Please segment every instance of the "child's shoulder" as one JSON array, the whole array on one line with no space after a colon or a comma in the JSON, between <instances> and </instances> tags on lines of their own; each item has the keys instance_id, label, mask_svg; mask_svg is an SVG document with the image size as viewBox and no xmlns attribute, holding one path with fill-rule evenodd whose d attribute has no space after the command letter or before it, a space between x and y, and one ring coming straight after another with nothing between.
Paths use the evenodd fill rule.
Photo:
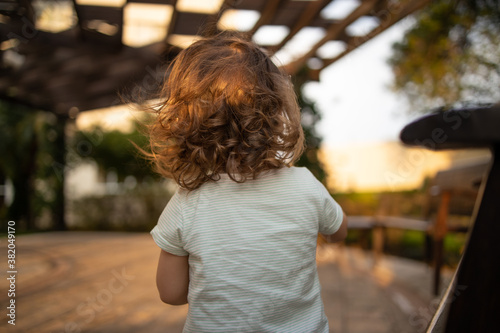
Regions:
<instances>
[{"instance_id":1,"label":"child's shoulder","mask_svg":"<svg viewBox=\"0 0 500 333\"><path fill-rule=\"evenodd\" d=\"M305 167L301 167L294 166L290 167L286 167L279 170L286 175L291 177L295 177L298 179L305 180L309 180L316 179L312 173Z\"/></svg>"},{"instance_id":2,"label":"child's shoulder","mask_svg":"<svg viewBox=\"0 0 500 333\"><path fill-rule=\"evenodd\" d=\"M295 188L296 189L302 191L306 190L308 187L311 191L315 191L322 185L310 171L310 170L305 167L299 167L293 166L291 167L285 167L280 169L274 170L269 174L264 175L262 183L274 184L273 186L279 185L281 187Z\"/></svg>"},{"instance_id":3,"label":"child's shoulder","mask_svg":"<svg viewBox=\"0 0 500 333\"><path fill-rule=\"evenodd\" d=\"M303 187L304 189L308 188L312 191L317 193L322 192L320 193L327 192L327 190L325 187L313 174L310 170L305 167L289 167L287 171L289 180L296 184L296 186Z\"/></svg>"},{"instance_id":4,"label":"child's shoulder","mask_svg":"<svg viewBox=\"0 0 500 333\"><path fill-rule=\"evenodd\" d=\"M206 183L194 190L189 190L178 187L175 196L177 201L181 202L190 201L188 202L196 201L206 193L214 193L232 191L236 191L253 190L257 188L268 187L276 187L278 184L281 188L286 185L299 188L304 187L316 187L321 184L309 170L305 167L300 167L292 166L278 169L270 170L261 174L255 179L249 179L242 183L238 183L234 181L226 174L222 174L219 180Z\"/></svg>"}]
</instances>

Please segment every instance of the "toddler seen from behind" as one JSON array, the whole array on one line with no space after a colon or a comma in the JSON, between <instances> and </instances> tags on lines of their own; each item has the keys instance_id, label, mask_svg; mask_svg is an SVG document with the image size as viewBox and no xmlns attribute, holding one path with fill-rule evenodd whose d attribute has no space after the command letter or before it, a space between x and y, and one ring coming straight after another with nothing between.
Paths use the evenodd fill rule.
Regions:
<instances>
[{"instance_id":1,"label":"toddler seen from behind","mask_svg":"<svg viewBox=\"0 0 500 333\"><path fill-rule=\"evenodd\" d=\"M325 188L307 169L293 166L303 152L304 138L300 121L300 112L289 76L283 73L257 45L234 33L223 33L216 36L201 39L182 51L171 64L168 79L160 93L161 102L149 131L152 159L159 173L176 181L179 187L165 208L151 234L161 250L157 273L157 285L160 297L166 303L176 305L188 303L189 308L183 332L328 332L328 322L324 312L315 260L318 233L326 234L331 241L341 241L346 235L346 217Z\"/></svg>"}]
</instances>

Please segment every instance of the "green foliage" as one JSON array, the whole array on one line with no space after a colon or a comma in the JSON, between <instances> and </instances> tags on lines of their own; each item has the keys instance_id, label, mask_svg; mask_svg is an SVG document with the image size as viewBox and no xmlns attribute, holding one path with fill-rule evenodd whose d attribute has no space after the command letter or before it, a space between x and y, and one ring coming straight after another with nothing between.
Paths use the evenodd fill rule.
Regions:
<instances>
[{"instance_id":1,"label":"green foliage","mask_svg":"<svg viewBox=\"0 0 500 333\"><path fill-rule=\"evenodd\" d=\"M134 144L140 147L145 147L147 144L147 139L135 126L132 132L124 132L116 130L110 131L105 131L100 127L95 127L90 130L76 132L71 141L72 151L77 152L77 158L94 161L98 166L102 174L112 170L117 174L118 181L122 181L128 176L133 176L140 182L150 178L159 178L151 169L149 164L141 156Z\"/></svg>"},{"instance_id":2,"label":"green foliage","mask_svg":"<svg viewBox=\"0 0 500 333\"><path fill-rule=\"evenodd\" d=\"M7 219L16 220L21 229L29 230L36 228L35 217L41 215L46 211L52 211L54 207L54 201L53 184L57 179L52 166L54 151L52 143L60 134L56 130L57 119L53 114L32 109L28 107L3 101L0 101L0 153L2 157L0 161L0 175L11 180L15 191L13 201L8 208L2 201L0 208L0 215L2 220Z\"/></svg>"},{"instance_id":3,"label":"green foliage","mask_svg":"<svg viewBox=\"0 0 500 333\"><path fill-rule=\"evenodd\" d=\"M454 266L458 265L466 243L467 238L467 234L463 233L449 233L445 236L443 245L444 247L444 261L447 265Z\"/></svg>"},{"instance_id":4,"label":"green foliage","mask_svg":"<svg viewBox=\"0 0 500 333\"><path fill-rule=\"evenodd\" d=\"M466 103L493 102L500 100L500 50L498 46L500 39L500 7L496 1L472 0L440 0L431 2L416 18L416 22L412 28L406 32L403 41L393 44L393 54L389 62L394 72L394 88L404 93L408 98L414 110L421 111L443 106L449 106Z\"/></svg>"},{"instance_id":5,"label":"green foliage","mask_svg":"<svg viewBox=\"0 0 500 333\"><path fill-rule=\"evenodd\" d=\"M420 231L408 230L402 230L395 229L391 230L386 230L386 239L385 250L387 253L404 257L417 260L423 260L425 255L425 233Z\"/></svg>"},{"instance_id":6,"label":"green foliage","mask_svg":"<svg viewBox=\"0 0 500 333\"><path fill-rule=\"evenodd\" d=\"M306 144L306 148L303 154L297 163L297 166L303 166L308 168L319 181L324 182L326 177L326 174L320 161L319 162L318 154L322 139L316 131L316 125L321 119L321 115L317 110L314 102L307 99L303 94L302 89L308 78L307 70L305 68L295 75L294 80L294 84L299 105L301 109L302 119L302 125L305 137Z\"/></svg>"},{"instance_id":7,"label":"green foliage","mask_svg":"<svg viewBox=\"0 0 500 333\"><path fill-rule=\"evenodd\" d=\"M137 186L118 195L90 196L78 199L71 203L71 210L73 214L72 222L70 228L74 230L133 231L149 231L155 226L160 215L173 193L165 183L158 182L149 184Z\"/></svg>"},{"instance_id":8,"label":"green foliage","mask_svg":"<svg viewBox=\"0 0 500 333\"><path fill-rule=\"evenodd\" d=\"M335 200L341 205L346 214L351 215L359 215L372 216L377 214L377 209L379 205L379 193L338 193L334 195Z\"/></svg>"}]
</instances>

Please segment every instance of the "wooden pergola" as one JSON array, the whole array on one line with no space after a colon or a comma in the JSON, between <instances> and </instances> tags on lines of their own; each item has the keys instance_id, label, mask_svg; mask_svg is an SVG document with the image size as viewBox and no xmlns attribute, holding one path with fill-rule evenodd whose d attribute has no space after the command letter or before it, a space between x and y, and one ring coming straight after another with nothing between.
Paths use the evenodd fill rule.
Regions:
<instances>
[{"instance_id":1,"label":"wooden pergola","mask_svg":"<svg viewBox=\"0 0 500 333\"><path fill-rule=\"evenodd\" d=\"M402 19L425 5L430 0L405 0L401 1L381 0L311 0L307 1L287 0L215 0L215 10L200 12L181 6L182 0L121 0L116 1L62 0L1 0L0 5L0 50L2 54L0 68L0 98L10 100L63 115L74 117L76 113L122 103L117 97L118 90L138 84L146 85L163 79L162 64L168 63L181 49L172 42L172 36L194 36L209 28L213 31L220 29L219 22L226 12L251 11L258 15L257 22L247 31L254 36L262 28L281 27L286 33L282 40L272 45L262 45L273 55L283 50L306 28L318 28L322 38L283 67L292 75L304 67L309 67L310 78L317 81L321 71ZM132 47L123 43L126 6L150 3L170 8L170 15L163 40L139 47ZM54 32L39 29L40 7L65 4L72 12L75 20L66 30ZM325 14L327 7L348 2L353 9L342 18L332 18ZM362 19L370 19L377 25L363 35L349 33L349 26ZM341 45L341 51L330 57L321 56L318 50L332 41Z\"/></svg>"}]
</instances>

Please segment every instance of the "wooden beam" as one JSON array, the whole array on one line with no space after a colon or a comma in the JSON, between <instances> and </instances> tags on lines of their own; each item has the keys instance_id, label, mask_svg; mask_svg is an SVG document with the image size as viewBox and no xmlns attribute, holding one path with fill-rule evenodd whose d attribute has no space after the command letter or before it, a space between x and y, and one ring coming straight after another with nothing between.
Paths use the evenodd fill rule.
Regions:
<instances>
[{"instance_id":1,"label":"wooden beam","mask_svg":"<svg viewBox=\"0 0 500 333\"><path fill-rule=\"evenodd\" d=\"M122 47L123 21L123 7L112 7L88 5L78 5L75 0L73 0L74 4L74 8L78 18L78 23L81 40L90 41L101 46L112 47ZM117 30L115 34L109 35L100 31L89 28L88 23L92 21L103 21L108 24L116 26Z\"/></svg>"},{"instance_id":2,"label":"wooden beam","mask_svg":"<svg viewBox=\"0 0 500 333\"><path fill-rule=\"evenodd\" d=\"M375 225L372 232L372 242L373 262L374 266L376 266L380 263L383 256L384 246L384 240L385 229L384 227L379 225Z\"/></svg>"},{"instance_id":3,"label":"wooden beam","mask_svg":"<svg viewBox=\"0 0 500 333\"><path fill-rule=\"evenodd\" d=\"M79 6L76 2L76 0L72 0L74 10L77 17L77 25L79 29L78 30L78 38L82 40L84 40L83 31L82 18L82 14L79 8Z\"/></svg>"},{"instance_id":4,"label":"wooden beam","mask_svg":"<svg viewBox=\"0 0 500 333\"><path fill-rule=\"evenodd\" d=\"M324 7L331 1L329 0L318 0L310 2L306 9L297 21L293 27L290 32L281 43L275 46L269 48L272 52L276 52L280 49L291 39L304 27L310 24Z\"/></svg>"},{"instance_id":5,"label":"wooden beam","mask_svg":"<svg viewBox=\"0 0 500 333\"><path fill-rule=\"evenodd\" d=\"M303 66L304 66L307 60L315 56L317 50L325 43L336 38L340 34L344 31L344 29L360 17L368 14L374 7L378 0L368 0L361 3L352 13L342 20L335 23L331 25L327 31L326 35L317 43L304 55L300 58L293 62L285 66L284 65L284 70L290 74L294 74Z\"/></svg>"},{"instance_id":6,"label":"wooden beam","mask_svg":"<svg viewBox=\"0 0 500 333\"><path fill-rule=\"evenodd\" d=\"M169 37L172 34L175 28L176 20L177 20L178 12L176 8L177 0L174 0L173 3L173 10L171 18L169 25L167 29L167 33L165 39L167 42Z\"/></svg>"},{"instance_id":7,"label":"wooden beam","mask_svg":"<svg viewBox=\"0 0 500 333\"><path fill-rule=\"evenodd\" d=\"M218 27L217 25L223 14L227 9L230 9L235 8L235 0L224 0L221 6L217 12L213 14L208 17L206 25L207 29L205 32L211 35L216 35L219 31Z\"/></svg>"},{"instance_id":8,"label":"wooden beam","mask_svg":"<svg viewBox=\"0 0 500 333\"><path fill-rule=\"evenodd\" d=\"M352 38L348 44L346 50L334 58L323 60L323 66L315 71L319 77L319 72L328 66L337 61L355 49L369 40L372 39L402 19L407 16L422 8L430 2L430 0L410 0L406 5L399 2L397 5L390 8L386 8L376 13L376 15L381 21L380 25L365 36Z\"/></svg>"},{"instance_id":9,"label":"wooden beam","mask_svg":"<svg viewBox=\"0 0 500 333\"><path fill-rule=\"evenodd\" d=\"M265 7L261 12L261 15L259 19L249 33L252 35L262 26L270 22L274 16L281 3L285 1L283 0L268 0Z\"/></svg>"}]
</instances>

